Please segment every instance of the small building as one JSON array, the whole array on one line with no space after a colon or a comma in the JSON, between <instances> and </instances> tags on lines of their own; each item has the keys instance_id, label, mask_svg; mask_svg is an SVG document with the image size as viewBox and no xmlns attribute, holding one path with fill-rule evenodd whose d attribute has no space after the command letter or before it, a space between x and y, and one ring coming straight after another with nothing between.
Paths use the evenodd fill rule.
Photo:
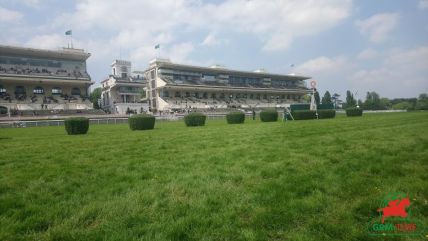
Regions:
<instances>
[{"instance_id":1,"label":"small building","mask_svg":"<svg viewBox=\"0 0 428 241\"><path fill-rule=\"evenodd\" d=\"M143 72L137 71L132 72L132 66L130 61L120 60L115 60L111 65L112 71L108 79L106 79L101 82L102 88L101 103L101 107L107 112L114 114L143 113L149 111L148 105L145 100L145 78Z\"/></svg>"}]
</instances>

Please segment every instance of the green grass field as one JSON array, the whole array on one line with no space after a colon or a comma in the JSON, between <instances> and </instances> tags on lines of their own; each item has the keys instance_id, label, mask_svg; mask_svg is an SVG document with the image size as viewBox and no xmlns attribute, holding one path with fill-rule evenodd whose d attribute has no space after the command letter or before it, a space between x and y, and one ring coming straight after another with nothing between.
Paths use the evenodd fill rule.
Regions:
<instances>
[{"instance_id":1,"label":"green grass field","mask_svg":"<svg viewBox=\"0 0 428 241\"><path fill-rule=\"evenodd\" d=\"M412 215L428 226L428 112L420 113L368 114L360 118L349 118L339 115L336 119L267 123L249 120L243 125L227 125L224 120L208 120L207 126L188 128L181 122L157 122L155 130L131 132L127 125L92 125L87 135L67 136L63 127L47 127L15 129L0 129L0 240L265 240L427 240L428 229L419 237L374 237L368 235L367 223L378 214L377 210L384 196L392 192L400 191L408 194L412 202Z\"/></svg>"}]
</instances>

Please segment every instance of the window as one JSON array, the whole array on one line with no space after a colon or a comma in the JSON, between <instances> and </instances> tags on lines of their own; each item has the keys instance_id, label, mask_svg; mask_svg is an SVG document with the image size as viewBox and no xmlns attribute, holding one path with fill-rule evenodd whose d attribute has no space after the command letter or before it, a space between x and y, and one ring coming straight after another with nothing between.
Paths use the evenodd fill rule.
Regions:
<instances>
[{"instance_id":1,"label":"window","mask_svg":"<svg viewBox=\"0 0 428 241\"><path fill-rule=\"evenodd\" d=\"M127 73L122 73L121 76L123 79L127 78Z\"/></svg>"},{"instance_id":2,"label":"window","mask_svg":"<svg viewBox=\"0 0 428 241\"><path fill-rule=\"evenodd\" d=\"M164 97L169 97L169 92L168 91L164 91L164 94L163 92Z\"/></svg>"},{"instance_id":3,"label":"window","mask_svg":"<svg viewBox=\"0 0 428 241\"><path fill-rule=\"evenodd\" d=\"M155 77L155 70L153 70L150 72L151 78L152 79L156 78Z\"/></svg>"},{"instance_id":4,"label":"window","mask_svg":"<svg viewBox=\"0 0 428 241\"><path fill-rule=\"evenodd\" d=\"M33 90L33 94L44 94L44 89L42 87L38 86L39 87L35 87Z\"/></svg>"},{"instance_id":5,"label":"window","mask_svg":"<svg viewBox=\"0 0 428 241\"><path fill-rule=\"evenodd\" d=\"M175 97L181 97L181 96L180 92L175 92Z\"/></svg>"},{"instance_id":6,"label":"window","mask_svg":"<svg viewBox=\"0 0 428 241\"><path fill-rule=\"evenodd\" d=\"M188 92L186 92L185 95L186 97L190 97L190 93Z\"/></svg>"},{"instance_id":7,"label":"window","mask_svg":"<svg viewBox=\"0 0 428 241\"><path fill-rule=\"evenodd\" d=\"M252 95L251 93L249 97L251 98L249 99L251 99L255 98L254 97L253 93Z\"/></svg>"},{"instance_id":8,"label":"window","mask_svg":"<svg viewBox=\"0 0 428 241\"><path fill-rule=\"evenodd\" d=\"M71 94L72 95L80 95L81 92L79 88L75 87L73 89L72 87Z\"/></svg>"},{"instance_id":9,"label":"window","mask_svg":"<svg viewBox=\"0 0 428 241\"><path fill-rule=\"evenodd\" d=\"M26 94L26 91L24 86L16 86L15 90L15 94Z\"/></svg>"},{"instance_id":10,"label":"window","mask_svg":"<svg viewBox=\"0 0 428 241\"><path fill-rule=\"evenodd\" d=\"M0 86L0 93L6 93L6 89L1 85Z\"/></svg>"},{"instance_id":11,"label":"window","mask_svg":"<svg viewBox=\"0 0 428 241\"><path fill-rule=\"evenodd\" d=\"M122 72L127 72L127 67L126 66L122 66L121 69Z\"/></svg>"},{"instance_id":12,"label":"window","mask_svg":"<svg viewBox=\"0 0 428 241\"><path fill-rule=\"evenodd\" d=\"M263 97L263 99L267 99L267 94L264 94Z\"/></svg>"},{"instance_id":13,"label":"window","mask_svg":"<svg viewBox=\"0 0 428 241\"><path fill-rule=\"evenodd\" d=\"M208 98L208 95L205 91L203 94L203 98L206 99Z\"/></svg>"},{"instance_id":14,"label":"window","mask_svg":"<svg viewBox=\"0 0 428 241\"><path fill-rule=\"evenodd\" d=\"M220 96L221 99L224 99L225 98L225 94L223 93L221 93Z\"/></svg>"},{"instance_id":15,"label":"window","mask_svg":"<svg viewBox=\"0 0 428 241\"><path fill-rule=\"evenodd\" d=\"M58 87L54 87L53 89L52 87L52 95L57 95L62 94L62 89Z\"/></svg>"},{"instance_id":16,"label":"window","mask_svg":"<svg viewBox=\"0 0 428 241\"><path fill-rule=\"evenodd\" d=\"M212 98L215 99L216 98L216 94L214 93L212 93Z\"/></svg>"}]
</instances>

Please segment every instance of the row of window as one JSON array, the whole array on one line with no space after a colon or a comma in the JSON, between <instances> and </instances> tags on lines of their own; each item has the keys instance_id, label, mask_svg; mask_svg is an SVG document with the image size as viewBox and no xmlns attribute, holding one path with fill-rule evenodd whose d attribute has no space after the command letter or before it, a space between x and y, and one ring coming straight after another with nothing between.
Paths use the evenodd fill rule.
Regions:
<instances>
[{"instance_id":1,"label":"row of window","mask_svg":"<svg viewBox=\"0 0 428 241\"><path fill-rule=\"evenodd\" d=\"M259 94L235 93L219 93L217 96L217 93L197 92L188 92L182 93L178 91L174 93L174 97L176 98L180 98L184 97L188 98L193 97L202 99L206 99L210 98L217 99L215 98L225 99L229 98L230 99L234 98L237 99L241 98L248 99L258 99L256 100L265 99L298 99L301 97L300 96L292 94L284 95L286 94L278 95ZM161 97L170 97L170 92L168 91L162 91L161 93Z\"/></svg>"},{"instance_id":2,"label":"row of window","mask_svg":"<svg viewBox=\"0 0 428 241\"><path fill-rule=\"evenodd\" d=\"M223 79L221 80L232 85L242 86L247 85L257 86L266 85L270 85L274 87L289 87L296 86L298 82L294 80L281 80L277 79L267 80L263 80L259 78L233 76L229 76L229 78ZM207 75L203 77L193 76L184 75L172 74L172 80L177 81L219 81L215 76L207 76ZM171 75L167 74L162 74L168 78Z\"/></svg>"},{"instance_id":3,"label":"row of window","mask_svg":"<svg viewBox=\"0 0 428 241\"><path fill-rule=\"evenodd\" d=\"M16 86L15 89L15 94L26 94L26 88L23 86ZM45 92L44 88L39 86L38 86L33 89L33 94L44 94ZM54 95L59 95L63 93L62 89L59 87L54 87L53 89L52 87L51 94ZM79 88L75 87L71 89L71 95L81 95L81 92ZM2 86L0 84L0 93L6 93L6 89Z\"/></svg>"}]
</instances>

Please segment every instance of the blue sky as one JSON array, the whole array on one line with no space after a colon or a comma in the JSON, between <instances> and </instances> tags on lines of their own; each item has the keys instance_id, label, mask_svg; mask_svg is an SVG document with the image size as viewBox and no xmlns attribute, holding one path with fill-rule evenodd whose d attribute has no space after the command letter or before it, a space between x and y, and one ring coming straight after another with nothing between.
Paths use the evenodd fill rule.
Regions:
<instances>
[{"instance_id":1,"label":"blue sky","mask_svg":"<svg viewBox=\"0 0 428 241\"><path fill-rule=\"evenodd\" d=\"M367 91L376 91L383 97L415 97L419 94L428 92L428 0L324 0L228 0L222 1L186 0L156 0L152 1L134 0L119 1L99 0L66 1L54 0L34 0L8 1L0 0L0 44L55 49L67 45L66 30L73 29L74 47L85 49L92 54L88 62L88 69L94 81L99 82L108 76L111 62L119 57L132 61L134 70L142 70L147 67L148 61L158 54L175 62L206 66L220 64L232 69L249 70L264 68L269 72L286 74L292 72L310 76L317 81L322 95L327 90L344 95L346 90L358 91L358 98L364 98ZM160 54L153 48L160 43Z\"/></svg>"}]
</instances>

